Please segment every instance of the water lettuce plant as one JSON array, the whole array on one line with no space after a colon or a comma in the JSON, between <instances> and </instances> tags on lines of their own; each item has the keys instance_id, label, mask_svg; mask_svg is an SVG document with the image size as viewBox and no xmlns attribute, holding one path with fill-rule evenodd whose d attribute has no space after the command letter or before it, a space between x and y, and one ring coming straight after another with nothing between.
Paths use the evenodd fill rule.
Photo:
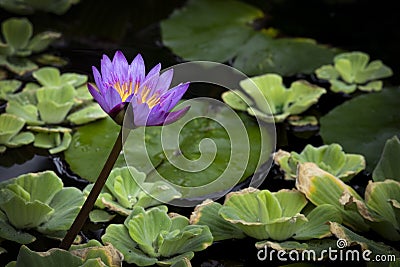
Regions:
<instances>
[{"instance_id":1,"label":"water lettuce plant","mask_svg":"<svg viewBox=\"0 0 400 267\"><path fill-rule=\"evenodd\" d=\"M1 127L0 132L0 154L6 151L7 147L17 147L28 144L34 141L34 137L33 133L21 131L25 124L24 120L14 115L4 113L0 115L0 123Z\"/></svg>"},{"instance_id":2,"label":"water lettuce plant","mask_svg":"<svg viewBox=\"0 0 400 267\"><path fill-rule=\"evenodd\" d=\"M24 15L33 13L36 11L41 11L54 13L58 15L61 15L68 11L72 5L79 3L80 0L55 0L57 1L51 0L38 1L32 0L20 0L16 1L10 0L2 0L0 3L0 7L1 7L11 12Z\"/></svg>"},{"instance_id":3,"label":"water lettuce plant","mask_svg":"<svg viewBox=\"0 0 400 267\"><path fill-rule=\"evenodd\" d=\"M283 83L281 76L269 73L244 80L239 83L245 93L238 91L227 91L222 94L222 99L234 109L243 110L247 110L248 113L268 122L282 122L290 115L300 114L316 103L321 95L327 92L325 89L311 84L304 80L299 80L292 83L290 88L286 88ZM267 101L269 107L265 105Z\"/></svg>"},{"instance_id":4,"label":"water lettuce plant","mask_svg":"<svg viewBox=\"0 0 400 267\"><path fill-rule=\"evenodd\" d=\"M331 85L330 89L334 92L352 93L358 89L362 91L379 91L382 89L383 83L380 79L388 77L393 74L392 69L383 64L381 60L375 60L369 63L369 55L362 52L356 51L354 52L348 52L339 54L334 57L333 65L325 65L317 69L315 72L318 78L328 80Z\"/></svg>"},{"instance_id":5,"label":"water lettuce plant","mask_svg":"<svg viewBox=\"0 0 400 267\"><path fill-rule=\"evenodd\" d=\"M345 153L339 144L324 145L319 147L315 147L309 144L302 150L300 154L294 151L290 152L290 153L283 150L277 151L274 155L274 162L281 167L279 168L285 172L285 179L295 179L297 174L297 168L299 163L312 162L318 165L318 167L330 173L336 177L344 181L348 181L355 175L364 170L366 164L363 156L356 154L349 154Z\"/></svg>"},{"instance_id":6,"label":"water lettuce plant","mask_svg":"<svg viewBox=\"0 0 400 267\"><path fill-rule=\"evenodd\" d=\"M47 236L57 238L62 238L66 233L84 201L84 195L79 189L72 187L68 187L64 188L62 181L53 171L45 171L38 173L31 173L22 175L15 178L4 181L0 183L0 216L1 224L6 227L0 227L0 237L6 239L22 243L28 243L26 238L33 240L35 239L30 234L26 233L22 241L19 234L15 236L10 234L19 231L33 229Z\"/></svg>"},{"instance_id":7,"label":"water lettuce plant","mask_svg":"<svg viewBox=\"0 0 400 267\"><path fill-rule=\"evenodd\" d=\"M10 80L4 79L3 81L0 77L0 100L5 100L7 99L7 95L13 93L19 89L21 87L22 83L21 81L17 80Z\"/></svg>"},{"instance_id":8,"label":"water lettuce plant","mask_svg":"<svg viewBox=\"0 0 400 267\"><path fill-rule=\"evenodd\" d=\"M345 206L349 203L350 198L353 202L358 201L363 202L363 200L354 189L330 173L323 170L314 163L310 162L298 164L298 169L296 181L296 188L305 195L308 200L316 206L327 204L333 205L340 213L343 219L343 224L357 231L366 231L371 228L357 210L349 209Z\"/></svg>"},{"instance_id":9,"label":"water lettuce plant","mask_svg":"<svg viewBox=\"0 0 400 267\"><path fill-rule=\"evenodd\" d=\"M5 266L10 267L35 266L49 266L72 267L90 266L97 267L114 267L121 266L123 258L122 254L110 244L104 246L98 241L93 239L82 245L73 245L69 251L67 251L57 248L53 248L44 252L36 252L31 250L25 245L21 246L17 257L15 261L10 262Z\"/></svg>"},{"instance_id":10,"label":"water lettuce plant","mask_svg":"<svg viewBox=\"0 0 400 267\"><path fill-rule=\"evenodd\" d=\"M25 18L10 18L2 22L1 27L3 40L0 39L0 65L3 65L11 71L21 75L29 71L35 70L39 67L28 58L31 54L39 53L47 49L49 45L61 36L60 33L48 31L37 34L33 37L33 27L30 21Z\"/></svg>"},{"instance_id":11,"label":"water lettuce plant","mask_svg":"<svg viewBox=\"0 0 400 267\"><path fill-rule=\"evenodd\" d=\"M89 83L88 88L93 97L97 101L104 111L121 124L126 105L130 102L134 103L131 107L133 110L133 124L136 126L156 126L169 124L177 120L185 114L190 107L186 107L181 110L169 112L175 106L185 93L190 83L183 83L169 89L173 76L173 69L168 70L160 75L161 63L153 67L146 76L145 73L145 65L142 57L139 53L135 58L130 65L121 51L117 51L114 56L112 61L104 54L101 63L101 75L95 66L92 67L97 88Z\"/></svg>"},{"instance_id":12,"label":"water lettuce plant","mask_svg":"<svg viewBox=\"0 0 400 267\"><path fill-rule=\"evenodd\" d=\"M292 238L299 240L308 240L330 236L329 228L326 224L327 221L336 221L341 222L340 214L330 205L321 206L313 209L305 215L300 213L306 206L308 202L302 193L296 190L281 190L273 193L267 190L260 190L252 188L248 188L240 191L229 193L226 197L223 205L208 201L197 207L191 218L192 223L200 225L205 224L209 226L215 240L221 240L235 238L242 238L246 235L259 240L272 239L278 241L283 241Z\"/></svg>"},{"instance_id":13,"label":"water lettuce plant","mask_svg":"<svg viewBox=\"0 0 400 267\"><path fill-rule=\"evenodd\" d=\"M141 207L136 207L123 224L112 224L107 227L106 232L102 237L102 241L110 243L124 255L124 261L135 264L139 266L147 266L156 264L164 266L169 266L185 258L190 259L194 257L194 252L204 250L213 243L213 237L207 225L190 225L188 218L178 214L167 214L167 206L159 206L145 210Z\"/></svg>"},{"instance_id":14,"label":"water lettuce plant","mask_svg":"<svg viewBox=\"0 0 400 267\"><path fill-rule=\"evenodd\" d=\"M67 149L71 141L71 128L59 126L61 124L67 126L79 125L88 123L108 116L93 101L91 96L87 92L85 84L87 80L87 76L74 73L68 73L60 74L59 70L53 67L43 67L38 70L33 72L32 76L37 80L38 84L34 83L28 83L23 87L22 91L15 94L8 94L6 112L17 116L26 121L27 127L35 136L34 146L49 149L50 153L58 153Z\"/></svg>"},{"instance_id":15,"label":"water lettuce plant","mask_svg":"<svg viewBox=\"0 0 400 267\"><path fill-rule=\"evenodd\" d=\"M158 181L154 183L145 183L146 174L138 171L132 167L123 167L119 168L114 168L111 172L95 204L95 207L120 214L124 216L128 216L136 206L146 208L170 202L173 199L181 197L181 194L168 184L162 181ZM113 216L106 212L100 212L100 210L93 210L90 215L91 220L95 222L106 221L110 220ZM90 184L84 189L84 193L88 195L94 184Z\"/></svg>"}]
</instances>

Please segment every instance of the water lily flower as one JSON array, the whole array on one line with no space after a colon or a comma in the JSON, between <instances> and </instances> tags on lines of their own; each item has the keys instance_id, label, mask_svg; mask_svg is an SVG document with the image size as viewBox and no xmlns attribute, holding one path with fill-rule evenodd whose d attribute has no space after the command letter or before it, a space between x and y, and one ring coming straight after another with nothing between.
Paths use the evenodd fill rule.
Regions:
<instances>
[{"instance_id":1,"label":"water lily flower","mask_svg":"<svg viewBox=\"0 0 400 267\"><path fill-rule=\"evenodd\" d=\"M139 53L135 58L130 65L121 51L117 51L114 56L112 61L104 54L101 63L101 75L96 67L92 67L94 77L97 88L89 82L88 87L89 91L105 112L109 114L113 119L120 123L121 122L119 114L123 111L128 103L132 102L135 126L154 126L170 124L184 115L190 107L187 107L178 111L170 112L187 90L189 83L180 84L169 90L173 75L173 70L171 69L160 74L161 64L158 64L154 67L145 76L145 65L142 57Z\"/></svg>"}]
</instances>

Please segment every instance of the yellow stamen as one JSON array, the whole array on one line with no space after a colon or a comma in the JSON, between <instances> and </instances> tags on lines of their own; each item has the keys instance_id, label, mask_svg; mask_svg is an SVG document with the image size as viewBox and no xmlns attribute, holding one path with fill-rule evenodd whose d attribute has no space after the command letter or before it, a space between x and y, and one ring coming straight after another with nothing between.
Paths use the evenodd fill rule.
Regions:
<instances>
[{"instance_id":1,"label":"yellow stamen","mask_svg":"<svg viewBox=\"0 0 400 267\"><path fill-rule=\"evenodd\" d=\"M124 101L128 98L128 96L132 94L132 82L126 83L125 83L121 85L120 82L116 82L113 86L117 91L120 95L123 102ZM135 85L136 88L139 85Z\"/></svg>"},{"instance_id":2,"label":"yellow stamen","mask_svg":"<svg viewBox=\"0 0 400 267\"><path fill-rule=\"evenodd\" d=\"M146 87L142 89L141 96L141 103L147 103L150 109L151 108L152 108L160 102L159 96L158 92L155 93L149 97L150 89Z\"/></svg>"}]
</instances>

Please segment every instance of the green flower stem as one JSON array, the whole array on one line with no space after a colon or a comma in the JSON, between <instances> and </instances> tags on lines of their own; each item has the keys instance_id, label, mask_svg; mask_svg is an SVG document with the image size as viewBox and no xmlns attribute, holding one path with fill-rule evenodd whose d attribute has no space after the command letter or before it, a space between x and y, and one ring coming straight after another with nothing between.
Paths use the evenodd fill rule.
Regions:
<instances>
[{"instance_id":1,"label":"green flower stem","mask_svg":"<svg viewBox=\"0 0 400 267\"><path fill-rule=\"evenodd\" d=\"M109 156L91 191L71 227L64 238L61 242L59 248L66 250L68 250L86 221L92 209L97 198L105 183L122 149L122 127Z\"/></svg>"}]
</instances>

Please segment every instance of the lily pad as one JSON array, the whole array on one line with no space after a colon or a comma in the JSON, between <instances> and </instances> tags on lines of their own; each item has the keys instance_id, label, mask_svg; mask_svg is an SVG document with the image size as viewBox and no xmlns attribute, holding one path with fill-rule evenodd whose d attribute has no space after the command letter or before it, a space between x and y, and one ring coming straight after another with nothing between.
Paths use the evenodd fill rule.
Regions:
<instances>
[{"instance_id":1,"label":"lily pad","mask_svg":"<svg viewBox=\"0 0 400 267\"><path fill-rule=\"evenodd\" d=\"M72 171L88 181L94 182L97 178L106 160L117 137L120 128L112 119L108 117L104 119L78 128L76 132L73 134L71 144L68 149L64 152L64 156ZM125 166L125 162L120 161L120 165L115 166ZM94 167L88 168L88 166L99 166L96 168Z\"/></svg>"},{"instance_id":2,"label":"lily pad","mask_svg":"<svg viewBox=\"0 0 400 267\"><path fill-rule=\"evenodd\" d=\"M312 73L317 67L331 62L336 52L331 49L316 44L315 40L298 38L294 39L286 38L274 39L275 33L274 29L268 29L257 32L252 25L256 19L265 17L262 11L242 2L231 0L223 2L208 0L192 0L187 3L184 8L177 10L167 19L161 22L161 31L163 43L177 55L186 60L202 60L215 61L223 63L234 58L233 66L249 75L259 75L268 72L274 72L284 75L292 75L298 73Z\"/></svg>"},{"instance_id":3,"label":"lily pad","mask_svg":"<svg viewBox=\"0 0 400 267\"><path fill-rule=\"evenodd\" d=\"M315 40L303 38L273 38L264 32L258 32L251 37L244 46L241 47L234 61L233 66L238 69L249 75L261 75L267 73L276 73L285 76L291 76L300 73L310 74L321 65L330 63L337 52L337 50L318 44Z\"/></svg>"},{"instance_id":4,"label":"lily pad","mask_svg":"<svg viewBox=\"0 0 400 267\"><path fill-rule=\"evenodd\" d=\"M174 11L168 19L161 22L161 27L163 43L168 47L177 55L187 60L206 60L211 61L224 62L234 57L237 53L239 49L256 32L252 29L251 24L254 20L263 16L262 11L245 3L233 0L224 1L224 2L208 0L192 0L187 3L183 9Z\"/></svg>"},{"instance_id":5,"label":"lily pad","mask_svg":"<svg viewBox=\"0 0 400 267\"><path fill-rule=\"evenodd\" d=\"M146 181L151 182L162 180L168 182L182 194L182 199L196 199L198 203L207 198L220 197L238 183L252 176L262 164L268 162L274 140L274 133L263 124L259 124L252 117L242 113L237 113L225 105L199 99L185 101L185 105L190 105L190 109L184 117L172 124L161 127L155 127L139 128L129 132L124 148L124 156L128 165L134 166L138 170L148 174Z\"/></svg>"},{"instance_id":6,"label":"lily pad","mask_svg":"<svg viewBox=\"0 0 400 267\"><path fill-rule=\"evenodd\" d=\"M343 181L349 181L353 176L357 174L365 168L365 160L362 155L350 154L345 154L339 144L323 145L316 148L311 145L307 145L300 154L296 152L288 152L280 150L274 154L275 163L279 165L281 169L285 172L285 179L295 179L297 174L297 167L299 163L312 162L318 165L322 169L332 174Z\"/></svg>"},{"instance_id":7,"label":"lily pad","mask_svg":"<svg viewBox=\"0 0 400 267\"><path fill-rule=\"evenodd\" d=\"M400 168L398 159L400 158L400 142L397 136L393 136L393 137L387 140L384 147L381 157L374 170L372 176L374 181L384 181L385 179L389 179L396 180L400 182Z\"/></svg>"},{"instance_id":8,"label":"lily pad","mask_svg":"<svg viewBox=\"0 0 400 267\"><path fill-rule=\"evenodd\" d=\"M339 143L347 153L362 154L366 160L366 169L371 172L375 167L385 144L386 140L396 135L400 132L400 119L399 106L397 100L400 96L400 88L385 88L380 92L357 96L337 107L320 119L320 133L325 144Z\"/></svg>"}]
</instances>

